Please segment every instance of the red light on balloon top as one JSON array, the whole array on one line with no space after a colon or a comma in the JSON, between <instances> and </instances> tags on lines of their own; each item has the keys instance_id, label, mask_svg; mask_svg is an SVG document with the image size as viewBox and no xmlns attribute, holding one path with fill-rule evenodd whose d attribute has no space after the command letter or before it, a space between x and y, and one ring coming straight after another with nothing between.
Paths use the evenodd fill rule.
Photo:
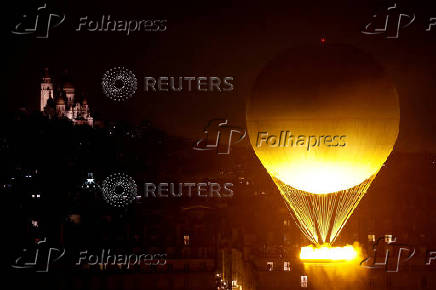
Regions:
<instances>
[{"instance_id":1,"label":"red light on balloon top","mask_svg":"<svg viewBox=\"0 0 436 290\"><path fill-rule=\"evenodd\" d=\"M320 40L320 46L324 48L325 46L326 48L326 38L325 37L321 37Z\"/></svg>"}]
</instances>

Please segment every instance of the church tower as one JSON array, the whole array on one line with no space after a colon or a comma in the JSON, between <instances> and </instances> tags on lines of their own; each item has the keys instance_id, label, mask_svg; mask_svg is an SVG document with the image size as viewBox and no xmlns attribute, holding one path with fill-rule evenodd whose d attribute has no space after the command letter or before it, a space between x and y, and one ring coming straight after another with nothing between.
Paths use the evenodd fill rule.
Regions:
<instances>
[{"instance_id":1,"label":"church tower","mask_svg":"<svg viewBox=\"0 0 436 290\"><path fill-rule=\"evenodd\" d=\"M75 91L74 87L71 82L68 82L64 83L63 91L64 91L67 101L67 107L71 108L74 105L75 101L74 99L75 95Z\"/></svg>"},{"instance_id":2,"label":"church tower","mask_svg":"<svg viewBox=\"0 0 436 290\"><path fill-rule=\"evenodd\" d=\"M44 75L42 79L41 86L40 106L40 111L43 112L49 98L54 98L53 93L53 83L51 77L50 77L48 72L48 68L45 68L44 73Z\"/></svg>"},{"instance_id":3,"label":"church tower","mask_svg":"<svg viewBox=\"0 0 436 290\"><path fill-rule=\"evenodd\" d=\"M59 97L56 101L56 113L59 118L65 116L65 102L63 98L61 97Z\"/></svg>"}]
</instances>

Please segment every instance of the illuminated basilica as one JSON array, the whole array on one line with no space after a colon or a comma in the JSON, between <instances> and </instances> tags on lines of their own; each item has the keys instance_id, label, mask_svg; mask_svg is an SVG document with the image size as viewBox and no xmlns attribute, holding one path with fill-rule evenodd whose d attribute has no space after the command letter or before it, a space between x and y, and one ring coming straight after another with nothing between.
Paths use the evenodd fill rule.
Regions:
<instances>
[{"instance_id":1,"label":"illuminated basilica","mask_svg":"<svg viewBox=\"0 0 436 290\"><path fill-rule=\"evenodd\" d=\"M92 115L91 117L90 109L85 98L80 101L76 99L75 89L71 82L66 80L55 86L53 80L49 74L46 67L41 83L40 110L42 112L50 118L66 118L72 121L76 125L88 125L92 127L94 122Z\"/></svg>"}]
</instances>

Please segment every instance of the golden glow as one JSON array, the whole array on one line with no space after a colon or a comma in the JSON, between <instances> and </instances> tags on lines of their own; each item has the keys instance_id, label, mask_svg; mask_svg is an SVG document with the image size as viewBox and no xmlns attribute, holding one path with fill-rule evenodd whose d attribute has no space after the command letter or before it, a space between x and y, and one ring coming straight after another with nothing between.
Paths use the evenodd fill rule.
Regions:
<instances>
[{"instance_id":1,"label":"golden glow","mask_svg":"<svg viewBox=\"0 0 436 290\"><path fill-rule=\"evenodd\" d=\"M247 126L251 144L256 154L269 174L296 189L315 194L326 194L348 189L360 184L378 171L386 160L392 150L398 134L399 117L392 116L394 112L384 113L380 111L380 116L363 116L358 112L354 118L341 119L341 111L337 110L330 119L319 119L315 114L308 112L305 119L295 119L285 115L289 113L292 117L293 112L276 112L276 117L281 116L282 119L265 120L262 115L257 116L253 113L247 113ZM330 141L333 136L344 136L343 141L344 146L328 146L324 145L309 147L305 144L301 146L275 146L259 141L261 137L274 136L279 137L282 131L288 131L295 136L301 135L308 136L330 136ZM267 132L263 136L261 132Z\"/></svg>"},{"instance_id":2,"label":"golden glow","mask_svg":"<svg viewBox=\"0 0 436 290\"><path fill-rule=\"evenodd\" d=\"M327 194L348 189L359 184L364 180L370 177L374 172L378 171L378 166L371 167L366 165L356 166L356 164L346 164L346 162L332 161L324 161L326 162L308 160L305 162L295 162L295 165L291 167L282 162L280 162L274 166L275 177L290 185L296 189L315 194ZM272 166L266 165L267 168Z\"/></svg>"},{"instance_id":3,"label":"golden glow","mask_svg":"<svg viewBox=\"0 0 436 290\"><path fill-rule=\"evenodd\" d=\"M381 67L367 54L346 46L333 46L331 47L312 47L292 49L269 63L259 75L247 104L246 117L247 130L252 148L264 167L271 176L294 216L300 229L311 242L318 245L334 242L393 149L399 132L400 113L398 95L390 80L386 77ZM336 254L335 250L318 250Z\"/></svg>"},{"instance_id":4,"label":"golden glow","mask_svg":"<svg viewBox=\"0 0 436 290\"><path fill-rule=\"evenodd\" d=\"M358 258L358 251L353 246L349 245L342 247L332 247L327 244L320 247L315 247L311 246L303 247L301 248L300 257L301 260L324 261L324 262L333 261L350 261Z\"/></svg>"},{"instance_id":5,"label":"golden glow","mask_svg":"<svg viewBox=\"0 0 436 290\"><path fill-rule=\"evenodd\" d=\"M337 259L333 260L311 259L312 260L302 259L305 275L313 278L309 278L311 286L311 289L326 289L326 285L339 285L344 286L346 285L341 283L345 281L351 282L344 288L343 286L341 289L364 289L363 285L351 284L352 281L367 281L367 276L370 271L363 270L359 263L367 256L362 253L358 243L353 243L353 249L356 254L352 254L350 250L346 249L347 254L344 256L352 256L356 255L354 259L348 260L344 260ZM343 281L338 284L337 281Z\"/></svg>"},{"instance_id":6,"label":"golden glow","mask_svg":"<svg viewBox=\"0 0 436 290\"><path fill-rule=\"evenodd\" d=\"M361 183L379 170L391 152L396 141L399 130L400 113L397 93L389 84L379 80L372 82L366 80L367 84L363 85L349 84L341 84L341 90L336 92L333 88L320 95L308 96L303 99L289 91L277 92L272 89L270 94L263 92L255 93L247 106L246 119L250 142L256 154L269 174L296 189L315 194L326 194L348 189ZM312 135L316 140L308 140ZM300 135L303 139L297 144Z\"/></svg>"}]
</instances>

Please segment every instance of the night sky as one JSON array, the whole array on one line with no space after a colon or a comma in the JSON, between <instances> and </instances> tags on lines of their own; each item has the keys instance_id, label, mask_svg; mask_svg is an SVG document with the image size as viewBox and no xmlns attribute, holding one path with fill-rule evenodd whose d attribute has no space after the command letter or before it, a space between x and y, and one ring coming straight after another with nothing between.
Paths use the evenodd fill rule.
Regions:
<instances>
[{"instance_id":1,"label":"night sky","mask_svg":"<svg viewBox=\"0 0 436 290\"><path fill-rule=\"evenodd\" d=\"M52 29L48 39L38 39L30 35L14 35L10 32L20 20L23 13L36 10L36 1L15 1L3 9L6 30L2 42L7 51L2 52L6 62L3 79L6 87L1 100L7 103L1 106L3 111L12 112L23 106L36 111L39 105L39 83L44 67L48 67L54 76L60 78L66 68L77 90L85 95L97 120L123 120L135 125L143 120L151 120L154 126L163 129L169 134L195 139L199 136L209 120L216 118L228 118L233 126L245 127L245 101L249 95L257 76L264 66L279 53L296 45L320 43L321 38L326 37L326 45L339 43L351 45L371 54L381 63L397 89L400 98L401 112L400 132L395 150L405 152L436 152L436 119L434 114L436 107L436 24L432 31L426 32L432 17L436 17L436 1L397 1L397 5L403 13L416 15L416 19L409 27L401 29L398 39L386 39L387 34L375 35L365 35L360 32L372 20L372 14L377 13L381 16L391 2L375 1L331 1L321 4L310 1L237 1L215 1L209 3L205 1L87 1L47 2L47 6L66 15L66 20L58 27ZM232 92L165 92L145 93L141 86L144 76L233 76L235 88ZM163 32L134 32L128 36L123 32L94 32L76 31L80 17L87 16L91 19L100 19L102 15L110 15L114 19L124 20L137 19L167 19L167 30ZM104 96L101 89L100 80L106 70L119 65L129 68L137 74L139 87L135 96L125 103L114 103Z\"/></svg>"}]
</instances>

